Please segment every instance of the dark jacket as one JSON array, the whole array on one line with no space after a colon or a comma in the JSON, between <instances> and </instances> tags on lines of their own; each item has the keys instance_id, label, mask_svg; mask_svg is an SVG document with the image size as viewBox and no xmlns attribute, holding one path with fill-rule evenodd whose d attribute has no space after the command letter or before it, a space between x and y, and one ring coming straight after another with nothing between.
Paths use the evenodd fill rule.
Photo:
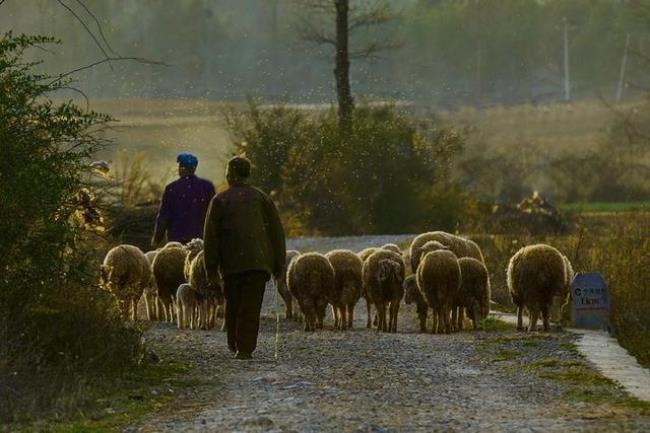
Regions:
<instances>
[{"instance_id":1,"label":"dark jacket","mask_svg":"<svg viewBox=\"0 0 650 433\"><path fill-rule=\"evenodd\" d=\"M205 223L204 238L205 266L209 279L216 279L219 271L225 276L250 271L260 270L279 276L284 268L286 251L284 231L276 207L270 198L259 189L246 185L234 185L214 198L210 204Z\"/></svg>"},{"instance_id":2,"label":"dark jacket","mask_svg":"<svg viewBox=\"0 0 650 433\"><path fill-rule=\"evenodd\" d=\"M194 238L202 238L205 217L210 201L215 196L215 190L212 183L193 175L180 177L166 186L156 221L156 225L154 233L154 243L161 243L166 231L168 241L177 241L185 243Z\"/></svg>"}]
</instances>

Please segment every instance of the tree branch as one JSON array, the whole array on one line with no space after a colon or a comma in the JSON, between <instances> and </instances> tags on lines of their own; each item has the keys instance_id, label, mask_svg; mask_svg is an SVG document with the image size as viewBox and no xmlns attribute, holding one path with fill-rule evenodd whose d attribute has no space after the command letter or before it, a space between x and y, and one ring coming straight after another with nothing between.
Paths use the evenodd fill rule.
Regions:
<instances>
[{"instance_id":1,"label":"tree branch","mask_svg":"<svg viewBox=\"0 0 650 433\"><path fill-rule=\"evenodd\" d=\"M97 27L100 34L102 40L108 49L113 55L117 57L121 57L121 55L115 52L112 48L104 34L102 24L101 26L100 22L93 12L88 8L82 0L75 0L86 12L94 21Z\"/></svg>"},{"instance_id":2,"label":"tree branch","mask_svg":"<svg viewBox=\"0 0 650 433\"><path fill-rule=\"evenodd\" d=\"M85 70L90 69L101 64L113 61L135 61L139 63L153 65L170 66L165 63L158 61L154 61L138 57L108 57L88 65L80 67L70 71L61 74L55 79L49 83L51 85L58 82L64 78L81 71Z\"/></svg>"}]
</instances>

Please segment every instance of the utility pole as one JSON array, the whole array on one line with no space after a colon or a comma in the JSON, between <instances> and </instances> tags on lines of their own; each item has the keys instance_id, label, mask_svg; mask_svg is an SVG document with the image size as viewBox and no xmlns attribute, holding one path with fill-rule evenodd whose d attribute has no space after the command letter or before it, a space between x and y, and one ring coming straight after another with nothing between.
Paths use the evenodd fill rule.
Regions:
<instances>
[{"instance_id":1,"label":"utility pole","mask_svg":"<svg viewBox=\"0 0 650 433\"><path fill-rule=\"evenodd\" d=\"M628 53L630 41L630 33L627 33L625 46L621 64L620 74L617 88L616 97L616 102L620 102L622 98L624 88L626 68L627 64Z\"/></svg>"},{"instance_id":2,"label":"utility pole","mask_svg":"<svg viewBox=\"0 0 650 433\"><path fill-rule=\"evenodd\" d=\"M570 82L569 49L568 30L569 30L567 18L563 18L564 26L564 97L566 102L569 102L571 100L570 87Z\"/></svg>"}]
</instances>

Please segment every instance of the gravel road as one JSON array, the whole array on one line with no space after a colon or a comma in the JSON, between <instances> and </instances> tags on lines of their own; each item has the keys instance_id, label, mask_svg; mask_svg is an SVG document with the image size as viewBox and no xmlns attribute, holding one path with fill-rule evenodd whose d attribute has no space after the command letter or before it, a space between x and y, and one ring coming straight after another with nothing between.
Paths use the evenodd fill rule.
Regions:
<instances>
[{"instance_id":1,"label":"gravel road","mask_svg":"<svg viewBox=\"0 0 650 433\"><path fill-rule=\"evenodd\" d=\"M418 334L414 308L402 306L397 334L381 334L365 329L365 305L363 300L357 305L354 331L345 332L331 331L332 317L326 318L326 331L309 334L302 332L299 324L275 319L275 311L283 311L280 298L267 289L258 348L253 361L236 361L227 350L224 333L217 331L180 331L167 324L156 324L147 335L150 344L166 356L187 360L192 364L191 379L200 384L177 393L174 409L126 429L131 432L360 432L553 432L586 431L593 432L650 431L650 417L633 408L614 403L628 398L615 386L598 380L586 387L562 380L552 380L540 373L550 374L567 365L593 375L594 370L575 352L572 335L558 332L547 335L518 333L514 331L464 332L451 335ZM577 389L590 395L607 395L605 402L566 397ZM367 246L358 240L326 243L326 248L346 246L356 250ZM302 250L321 249L303 240Z\"/></svg>"}]
</instances>

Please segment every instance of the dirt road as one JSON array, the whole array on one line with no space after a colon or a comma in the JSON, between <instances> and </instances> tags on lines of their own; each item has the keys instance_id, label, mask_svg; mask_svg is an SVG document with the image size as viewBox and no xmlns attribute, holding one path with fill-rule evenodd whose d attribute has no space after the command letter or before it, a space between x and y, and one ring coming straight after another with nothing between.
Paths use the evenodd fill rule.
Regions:
<instances>
[{"instance_id":1,"label":"dirt road","mask_svg":"<svg viewBox=\"0 0 650 433\"><path fill-rule=\"evenodd\" d=\"M157 325L148 334L149 343L167 356L188 360L193 366L191 376L198 385L178 395L174 409L146 420L126 431L158 432L487 432L650 431L650 412L638 406L615 385L604 379L578 354L573 343L575 336L559 332L548 334L523 334L494 325L492 330L481 332L468 331L451 335L420 334L416 332L416 315L411 305L403 307L400 314L399 333L381 334L365 329L365 305L363 299L356 307L355 330L347 332L331 331L331 316L326 321L327 330L311 334L302 332L299 324L280 320L276 356L276 311L283 311L280 298L267 289L258 348L253 361L236 361L227 350L224 333L217 331L179 331L166 324Z\"/></svg>"}]
</instances>

